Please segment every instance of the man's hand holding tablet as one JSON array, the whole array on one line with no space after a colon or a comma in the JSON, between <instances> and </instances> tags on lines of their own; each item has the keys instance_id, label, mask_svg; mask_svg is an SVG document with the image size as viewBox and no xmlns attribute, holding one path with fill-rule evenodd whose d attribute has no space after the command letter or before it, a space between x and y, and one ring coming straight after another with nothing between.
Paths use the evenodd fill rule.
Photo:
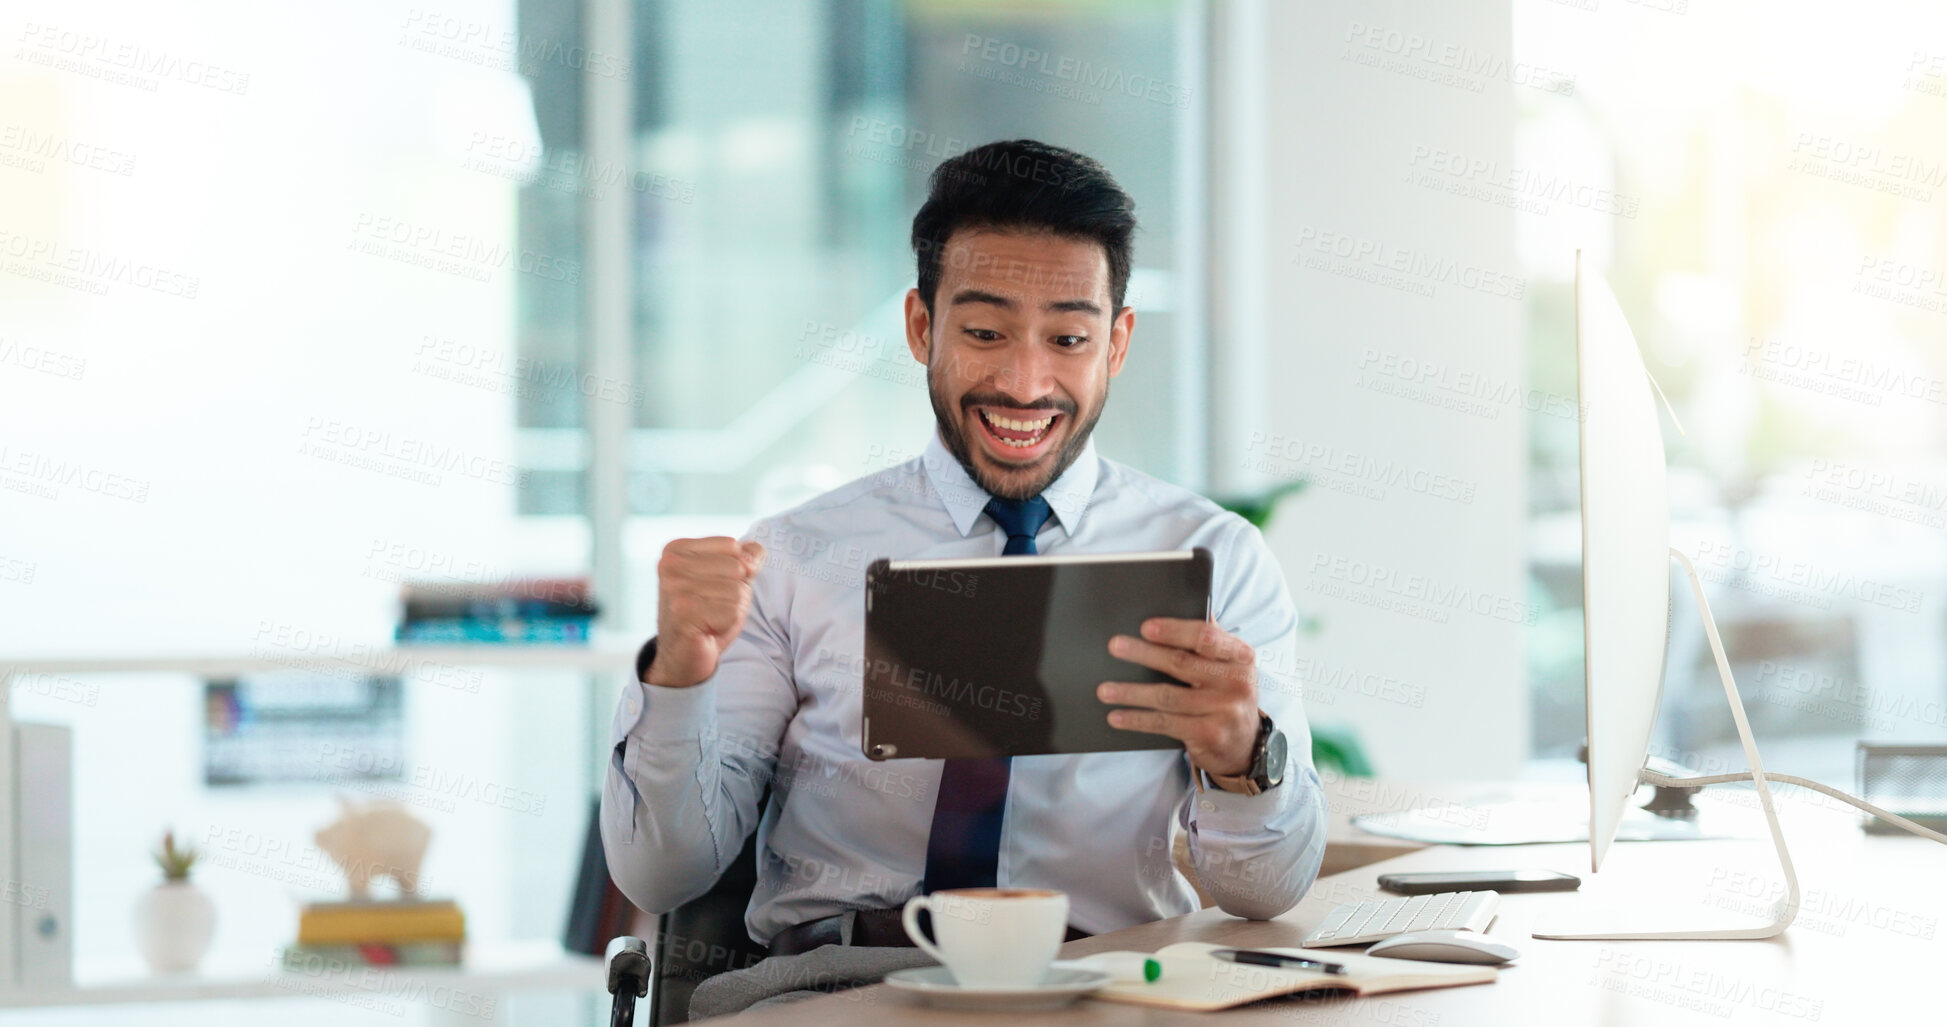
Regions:
<instances>
[{"instance_id":1,"label":"man's hand holding tablet","mask_svg":"<svg viewBox=\"0 0 1947 1027\"><path fill-rule=\"evenodd\" d=\"M1190 687L1164 683L1103 682L1095 693L1103 702L1139 708L1110 711L1108 723L1120 729L1166 735L1182 742L1193 764L1216 776L1241 776L1250 766L1260 723L1254 652L1250 646L1210 621L1157 617L1143 621L1141 638L1117 634L1108 645L1114 657L1167 673Z\"/></svg>"}]
</instances>

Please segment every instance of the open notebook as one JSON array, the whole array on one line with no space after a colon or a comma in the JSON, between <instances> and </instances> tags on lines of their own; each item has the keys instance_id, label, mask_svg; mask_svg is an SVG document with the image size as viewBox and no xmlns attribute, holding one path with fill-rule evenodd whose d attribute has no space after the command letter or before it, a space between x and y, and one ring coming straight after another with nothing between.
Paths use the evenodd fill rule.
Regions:
<instances>
[{"instance_id":1,"label":"open notebook","mask_svg":"<svg viewBox=\"0 0 1947 1027\"><path fill-rule=\"evenodd\" d=\"M1162 964L1162 975L1153 982L1119 980L1092 994L1093 998L1180 1010L1208 1011L1298 992L1329 990L1364 996L1383 993L1494 982L1498 976L1495 966L1436 963L1377 957L1341 950L1310 950L1298 948L1261 948L1266 951L1343 964L1348 972L1342 975L1234 963L1213 958L1207 953L1226 946L1197 942L1184 942L1163 947L1152 956ZM1103 955L1149 956L1145 953L1117 953Z\"/></svg>"}]
</instances>

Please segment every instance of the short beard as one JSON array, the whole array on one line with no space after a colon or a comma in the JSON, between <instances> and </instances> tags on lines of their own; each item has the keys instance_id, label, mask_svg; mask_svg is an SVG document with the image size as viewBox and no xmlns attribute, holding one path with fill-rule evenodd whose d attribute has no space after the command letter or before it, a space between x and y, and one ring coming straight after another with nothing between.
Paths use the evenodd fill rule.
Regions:
<instances>
[{"instance_id":1,"label":"short beard","mask_svg":"<svg viewBox=\"0 0 1947 1027\"><path fill-rule=\"evenodd\" d=\"M960 426L962 413L949 408L939 388L934 368L929 362L927 374L928 390L942 442L974 482L991 496L1012 500L1025 500L1041 494L1072 465L1085 449L1094 427L1106 407L1107 395L1106 386L1100 401L1084 421L1078 420L1058 452L1051 468L1043 478L1024 488L1011 488L989 478L973 460L970 443Z\"/></svg>"}]
</instances>

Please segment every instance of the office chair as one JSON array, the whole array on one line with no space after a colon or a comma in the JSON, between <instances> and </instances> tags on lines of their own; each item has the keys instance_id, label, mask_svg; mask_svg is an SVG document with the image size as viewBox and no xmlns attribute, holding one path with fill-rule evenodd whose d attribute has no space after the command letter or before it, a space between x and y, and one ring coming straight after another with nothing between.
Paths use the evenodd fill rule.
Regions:
<instances>
[{"instance_id":1,"label":"office chair","mask_svg":"<svg viewBox=\"0 0 1947 1027\"><path fill-rule=\"evenodd\" d=\"M756 834L754 830L738 855L708 892L657 918L656 927L653 991L650 997L650 1027L687 1022L690 998L697 986L712 975L753 965L768 955L768 948L750 941L744 919L756 882Z\"/></svg>"},{"instance_id":2,"label":"office chair","mask_svg":"<svg viewBox=\"0 0 1947 1027\"><path fill-rule=\"evenodd\" d=\"M643 939L630 936L617 936L606 948L607 990L612 994L611 1027L633 1027L637 1001L647 993L652 962Z\"/></svg>"},{"instance_id":3,"label":"office chair","mask_svg":"<svg viewBox=\"0 0 1947 1027\"><path fill-rule=\"evenodd\" d=\"M647 996L649 1025L685 1023L691 994L702 981L715 974L748 966L767 956L767 949L750 941L745 926L745 914L756 883L756 844L754 831L730 865L706 893L655 919L652 931L639 928L643 914L617 889L609 872L599 826L600 802L591 801L587 832L563 945L567 951L607 958L612 993L617 993L617 1016L626 1005L632 1023L636 998ZM617 988L618 974L645 976L643 986L624 1001ZM650 936L647 940L631 937L636 931ZM759 804L768 802L768 791Z\"/></svg>"}]
</instances>

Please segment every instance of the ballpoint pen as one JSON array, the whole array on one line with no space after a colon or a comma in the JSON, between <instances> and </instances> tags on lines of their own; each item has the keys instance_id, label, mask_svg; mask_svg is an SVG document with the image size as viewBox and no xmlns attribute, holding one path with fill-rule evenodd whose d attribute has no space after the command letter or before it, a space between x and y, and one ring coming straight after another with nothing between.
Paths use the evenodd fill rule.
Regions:
<instances>
[{"instance_id":1,"label":"ballpoint pen","mask_svg":"<svg viewBox=\"0 0 1947 1027\"><path fill-rule=\"evenodd\" d=\"M1330 974L1344 974L1348 971L1343 964L1325 962L1308 958L1264 951L1232 948L1212 950L1209 954L1212 958L1242 964L1258 965L1292 969L1310 970Z\"/></svg>"}]
</instances>

